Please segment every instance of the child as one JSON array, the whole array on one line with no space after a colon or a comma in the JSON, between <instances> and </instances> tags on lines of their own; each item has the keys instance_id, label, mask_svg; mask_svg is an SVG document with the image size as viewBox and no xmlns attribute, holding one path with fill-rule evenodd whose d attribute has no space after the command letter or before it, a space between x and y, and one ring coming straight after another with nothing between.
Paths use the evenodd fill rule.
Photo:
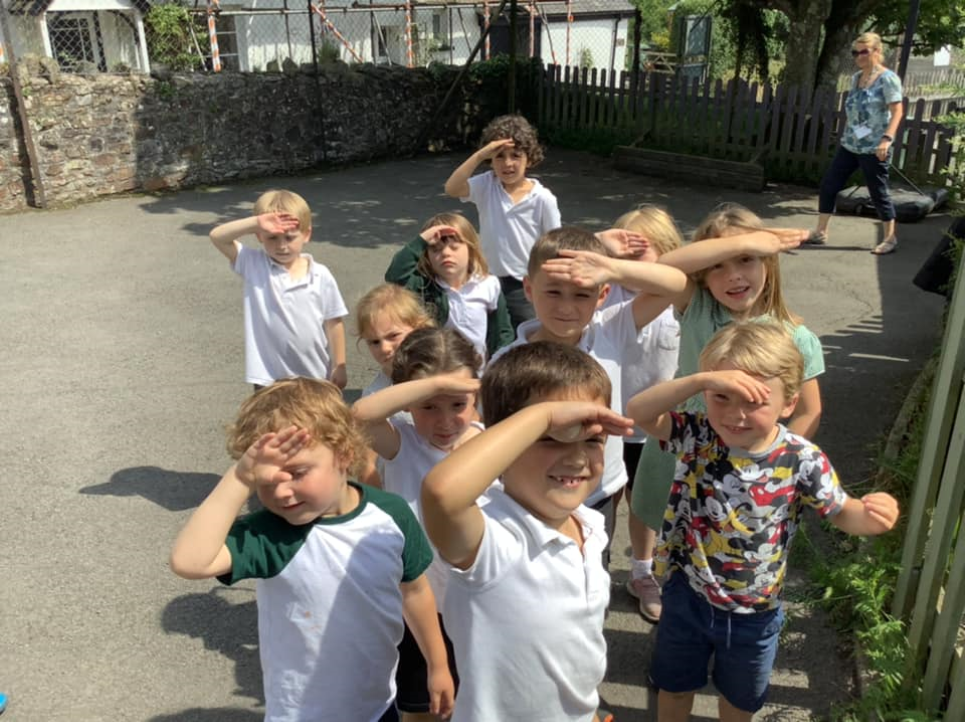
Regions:
<instances>
[{"instance_id":1,"label":"child","mask_svg":"<svg viewBox=\"0 0 965 722\"><path fill-rule=\"evenodd\" d=\"M256 577L260 652L268 721L298 719L380 721L394 720L396 648L403 636L403 614L428 661L432 710L445 714L452 705L453 688L432 592L424 574L432 559L431 547L407 505L396 496L349 482L348 474L361 461L366 444L337 388L328 382L293 377L276 382L245 401L229 434L228 448L237 461L191 517L176 540L171 556L171 569L188 580L216 577L225 585ZM235 520L253 490L265 509Z\"/></svg>"},{"instance_id":2,"label":"child","mask_svg":"<svg viewBox=\"0 0 965 722\"><path fill-rule=\"evenodd\" d=\"M533 343L511 349L487 368L480 391L486 430L452 452L429 472L423 485L422 500L426 528L440 555L451 567L443 615L454 644L458 668L469 672L461 682L453 722L492 722L498 720L551 720L555 722L605 722L610 717L596 714L599 701L597 690L606 669L606 646L603 634L604 615L609 599L609 577L599 562L607 541L600 515L581 505L601 479L606 433L624 435L632 423L610 410L610 381L601 366L579 350L553 343ZM487 504L480 506L476 499L486 491Z\"/></svg>"},{"instance_id":3,"label":"child","mask_svg":"<svg viewBox=\"0 0 965 722\"><path fill-rule=\"evenodd\" d=\"M360 394L364 397L391 385L392 359L397 348L414 329L432 327L434 323L415 295L410 291L392 283L387 283L374 287L360 299L356 307L356 327L359 339L364 340L370 353L380 368L373 380ZM377 487L381 486L382 465L378 455L370 449L366 456L366 462L358 477L360 482Z\"/></svg>"},{"instance_id":4,"label":"child","mask_svg":"<svg viewBox=\"0 0 965 722\"><path fill-rule=\"evenodd\" d=\"M422 482L426 474L454 449L480 432L481 427L472 421L475 415L475 397L479 384L476 373L481 361L472 344L457 331L450 328L428 328L413 331L397 350L393 364L392 386L358 400L353 408L354 415L364 426L372 447L384 461L383 488L404 498L418 519L423 519L420 497ZM402 712L404 722L427 719L419 714L429 712L429 700L426 693L426 665L411 635L406 635L400 650L397 705ZM437 559L429 568L427 575L439 608L443 606L446 588L446 569ZM403 410L409 411L409 419L396 416Z\"/></svg>"},{"instance_id":5,"label":"child","mask_svg":"<svg viewBox=\"0 0 965 722\"><path fill-rule=\"evenodd\" d=\"M262 194L255 203L253 216L219 225L210 232L211 241L244 280L244 306L246 379L258 389L279 379L296 376L330 380L343 390L347 382L345 333L343 319L347 311L335 280L327 268L302 251L311 237L311 213L304 199L291 191L273 190ZM256 250L243 246L237 239L253 233L264 248Z\"/></svg>"},{"instance_id":6,"label":"child","mask_svg":"<svg viewBox=\"0 0 965 722\"><path fill-rule=\"evenodd\" d=\"M477 207L482 251L492 271L499 279L513 326L534 317L534 312L525 295L522 286L531 248L540 236L561 226L560 214L555 196L537 180L526 176L527 169L536 167L543 159L543 152L534 129L521 115L506 115L495 118L484 128L479 149L454 171L445 184L445 191L449 196L474 203ZM478 166L485 161L491 161L493 170L471 177Z\"/></svg>"},{"instance_id":7,"label":"child","mask_svg":"<svg viewBox=\"0 0 965 722\"><path fill-rule=\"evenodd\" d=\"M641 329L652 321L669 305L669 296L681 292L686 284L686 276L669 266L608 258L603 243L590 232L576 227L566 227L549 232L537 242L531 254L524 288L535 309L537 318L520 325L514 346L542 340L553 341L578 348L595 358L608 374L613 390L612 409L618 413L622 413L622 365L640 352L632 349ZM607 535L612 537L615 520L613 498L627 483L627 473L622 461L622 444L620 438L607 439L605 468L600 486L590 494L587 504L605 515ZM632 300L596 313L607 297L610 281L640 291ZM608 552L603 562L608 565Z\"/></svg>"},{"instance_id":8,"label":"child","mask_svg":"<svg viewBox=\"0 0 965 722\"><path fill-rule=\"evenodd\" d=\"M485 359L513 340L513 330L498 279L489 273L488 266L480 248L478 236L469 221L459 213L443 213L433 217L426 222L420 235L396 253L385 275L385 281L399 284L415 292L439 325L457 329L473 343L481 357Z\"/></svg>"},{"instance_id":9,"label":"child","mask_svg":"<svg viewBox=\"0 0 965 722\"><path fill-rule=\"evenodd\" d=\"M827 457L814 445L778 422L793 413L803 378L803 358L788 332L776 322L732 324L713 337L700 356L700 372L657 385L636 396L628 405L629 416L677 457L677 469L663 523L657 555L659 573L670 575L663 588L663 614L658 630L651 677L659 689L658 716L661 721L687 721L695 692L706 684L709 657L714 656L713 681L719 691L720 720L749 720L764 703L783 620L780 597L791 544L805 506L810 506L839 529L854 535L876 535L893 528L898 515L897 501L886 493L871 493L855 501L843 491ZM697 393L705 398L706 412L672 411Z\"/></svg>"},{"instance_id":10,"label":"child","mask_svg":"<svg viewBox=\"0 0 965 722\"><path fill-rule=\"evenodd\" d=\"M622 368L622 399L624 408L631 397L655 383L672 379L676 371L680 329L672 307L668 306L657 318L642 328L627 351ZM680 247L683 241L673 218L663 209L652 205L642 204L618 219L613 227L636 233L645 240L639 248L627 249L622 243L610 244L607 234L598 234L612 255L644 262L655 262L659 257ZM661 611L660 587L652 571L656 530L648 526L631 511L628 515L628 528L632 551L632 564L626 587L629 593L636 598L640 614L650 623L658 623ZM625 496L629 500L646 436L635 426L633 435L623 438L623 458L628 478ZM629 300L635 294L622 286L613 285L603 308Z\"/></svg>"},{"instance_id":11,"label":"child","mask_svg":"<svg viewBox=\"0 0 965 722\"><path fill-rule=\"evenodd\" d=\"M825 371L820 340L788 310L783 299L778 252L796 247L807 235L805 231L784 229L765 229L760 218L744 207L734 204L724 204L708 215L694 233L694 242L660 257L659 263L671 265L690 275L685 291L673 299L681 330L678 377L697 372L697 360L704 346L717 331L732 322L762 317L785 323L805 361L804 379L794 413L788 424L790 430L807 438L814 437L820 419L821 401L817 377ZM675 458L655 444L643 448L637 474L645 483L635 484L631 500L632 512L652 529L660 528L674 472ZM702 395L696 395L683 405L688 412L705 410Z\"/></svg>"}]
</instances>

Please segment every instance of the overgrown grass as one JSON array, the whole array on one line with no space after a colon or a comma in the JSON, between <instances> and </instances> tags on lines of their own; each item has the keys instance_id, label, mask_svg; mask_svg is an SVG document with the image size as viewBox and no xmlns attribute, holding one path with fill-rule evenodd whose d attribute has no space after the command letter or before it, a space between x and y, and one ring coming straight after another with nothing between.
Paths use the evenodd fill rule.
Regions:
<instances>
[{"instance_id":1,"label":"overgrown grass","mask_svg":"<svg viewBox=\"0 0 965 722\"><path fill-rule=\"evenodd\" d=\"M865 722L874 715L881 721L930 722L941 718L916 709L917 689L903 684L908 649L904 622L893 618L888 612L899 571L906 524L900 522L893 532L872 539L862 544L827 525L832 550L816 549L804 529L798 544L799 560L809 568L814 587L810 601L821 604L828 610L835 626L857 643L867 674L861 698L835 708L831 718L838 722ZM894 459L882 458L884 490L895 495L903 509L907 509L914 485L923 439L931 382L919 384L920 398L914 399L910 421L898 454ZM850 490L858 497L871 488Z\"/></svg>"}]
</instances>

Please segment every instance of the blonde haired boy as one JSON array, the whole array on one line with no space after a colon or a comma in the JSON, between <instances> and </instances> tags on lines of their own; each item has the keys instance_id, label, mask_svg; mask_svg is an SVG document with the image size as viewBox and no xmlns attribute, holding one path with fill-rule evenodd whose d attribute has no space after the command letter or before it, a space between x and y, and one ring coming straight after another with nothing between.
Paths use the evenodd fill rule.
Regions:
<instances>
[{"instance_id":1,"label":"blonde haired boy","mask_svg":"<svg viewBox=\"0 0 965 722\"><path fill-rule=\"evenodd\" d=\"M663 608L650 677L659 689L658 718L662 722L687 721L695 692L706 684L708 663L713 656L713 679L719 692L719 719L728 722L749 722L765 701L783 620L781 596L790 548L804 508L809 506L841 530L854 535L878 535L893 528L898 515L897 501L886 493L870 493L858 500L846 495L827 457L819 448L779 423L794 411L803 377L803 360L789 333L778 323L750 322L730 325L716 334L702 351L698 373L661 383L632 398L626 411L641 428L677 455L676 472L658 543L657 573L668 575L663 585ZM686 399L703 392L707 412L673 412Z\"/></svg>"},{"instance_id":2,"label":"blonde haired boy","mask_svg":"<svg viewBox=\"0 0 965 722\"><path fill-rule=\"evenodd\" d=\"M298 376L330 380L342 389L347 383L344 318L348 312L335 280L328 269L303 250L310 239L312 227L310 208L302 197L290 191L272 190L261 195L256 202L253 216L219 225L210 232L211 242L230 262L233 270L244 279L244 311L246 380L259 388L279 379ZM254 234L263 248L253 249L245 246L237 239Z\"/></svg>"},{"instance_id":3,"label":"blonde haired boy","mask_svg":"<svg viewBox=\"0 0 965 722\"><path fill-rule=\"evenodd\" d=\"M414 515L402 498L347 480L364 463L366 444L337 388L329 382L294 377L260 390L244 403L229 434L228 449L237 460L187 522L174 544L170 561L173 572L187 579L215 578L227 585L251 578L257 579L258 626L267 722L313 721L396 722L395 675L404 616L427 662L431 711L445 715L452 709L453 687L433 595L424 573L434 555ZM265 509L241 518L235 518L254 491Z\"/></svg>"}]
</instances>

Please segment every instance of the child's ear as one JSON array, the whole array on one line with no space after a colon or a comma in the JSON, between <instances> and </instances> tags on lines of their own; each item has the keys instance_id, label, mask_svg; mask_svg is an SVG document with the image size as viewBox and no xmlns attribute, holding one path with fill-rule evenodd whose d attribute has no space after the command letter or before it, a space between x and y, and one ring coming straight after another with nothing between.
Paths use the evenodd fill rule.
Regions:
<instances>
[{"instance_id":1,"label":"child's ear","mask_svg":"<svg viewBox=\"0 0 965 722\"><path fill-rule=\"evenodd\" d=\"M610 292L611 288L609 284L603 284L600 288L599 293L599 297L597 301L596 308L599 309L604 303Z\"/></svg>"},{"instance_id":2,"label":"child's ear","mask_svg":"<svg viewBox=\"0 0 965 722\"><path fill-rule=\"evenodd\" d=\"M533 300L532 295L532 284L530 279L528 275L525 275L522 280L523 288L526 299L532 304Z\"/></svg>"},{"instance_id":3,"label":"child's ear","mask_svg":"<svg viewBox=\"0 0 965 722\"><path fill-rule=\"evenodd\" d=\"M343 452L336 455L336 466L342 474L348 475L350 469L355 461L355 454L351 452Z\"/></svg>"},{"instance_id":4,"label":"child's ear","mask_svg":"<svg viewBox=\"0 0 965 722\"><path fill-rule=\"evenodd\" d=\"M304 234L305 241L308 242L311 240L312 228L310 225L305 231Z\"/></svg>"},{"instance_id":5,"label":"child's ear","mask_svg":"<svg viewBox=\"0 0 965 722\"><path fill-rule=\"evenodd\" d=\"M781 412L780 418L784 419L788 418L793 414L800 397L800 393L795 393L786 403Z\"/></svg>"}]
</instances>

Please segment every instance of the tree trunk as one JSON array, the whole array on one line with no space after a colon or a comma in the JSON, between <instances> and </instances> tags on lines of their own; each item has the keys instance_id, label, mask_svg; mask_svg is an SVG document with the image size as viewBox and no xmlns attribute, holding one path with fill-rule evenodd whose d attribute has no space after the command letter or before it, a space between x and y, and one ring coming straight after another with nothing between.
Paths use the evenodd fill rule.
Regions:
<instances>
[{"instance_id":1,"label":"tree trunk","mask_svg":"<svg viewBox=\"0 0 965 722\"><path fill-rule=\"evenodd\" d=\"M857 69L850 54L851 43L858 33L855 27L849 24L839 24L826 28L825 41L817 65L816 87L822 88L829 92L835 92L837 87L837 80L842 73L853 72Z\"/></svg>"},{"instance_id":2,"label":"tree trunk","mask_svg":"<svg viewBox=\"0 0 965 722\"><path fill-rule=\"evenodd\" d=\"M806 97L810 97L816 85L818 60L821 54L821 42L824 25L831 12L831 0L800 0L788 15L790 28L786 52L786 62L783 79L786 84L799 87Z\"/></svg>"}]
</instances>

